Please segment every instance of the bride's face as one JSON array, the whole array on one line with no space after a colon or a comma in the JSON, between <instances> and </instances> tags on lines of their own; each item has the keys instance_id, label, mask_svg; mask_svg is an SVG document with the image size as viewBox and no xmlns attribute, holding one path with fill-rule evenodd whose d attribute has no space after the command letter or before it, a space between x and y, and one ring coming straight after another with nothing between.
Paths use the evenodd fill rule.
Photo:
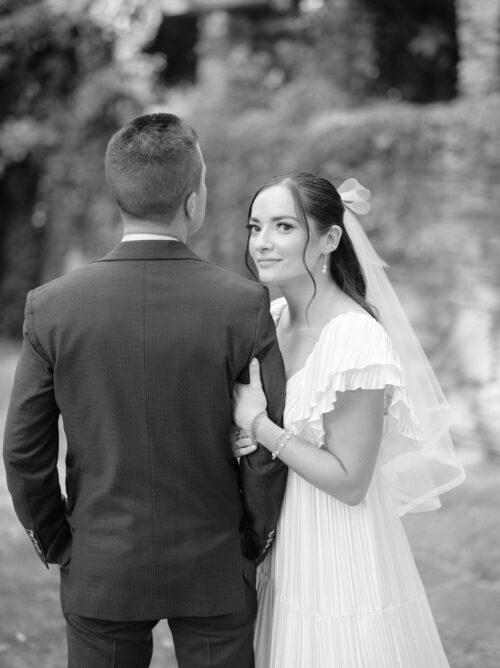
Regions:
<instances>
[{"instance_id":1,"label":"bride's face","mask_svg":"<svg viewBox=\"0 0 500 668\"><path fill-rule=\"evenodd\" d=\"M323 236L318 235L313 221L308 218L309 234L308 244L307 233L298 219L292 192L284 185L279 184L262 191L254 200L248 225L250 229L249 244L249 252L258 270L260 280L267 284L284 285L301 277L305 277L311 281L304 262L314 276L320 269L325 242Z\"/></svg>"}]
</instances>

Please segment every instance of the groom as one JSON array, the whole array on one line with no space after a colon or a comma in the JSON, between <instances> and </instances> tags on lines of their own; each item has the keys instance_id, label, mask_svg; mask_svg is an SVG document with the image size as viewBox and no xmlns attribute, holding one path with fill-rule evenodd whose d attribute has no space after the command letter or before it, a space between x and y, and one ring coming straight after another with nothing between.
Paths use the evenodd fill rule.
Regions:
<instances>
[{"instance_id":1,"label":"groom","mask_svg":"<svg viewBox=\"0 0 500 668\"><path fill-rule=\"evenodd\" d=\"M23 347L16 374L5 432L4 455L8 484L17 514L43 563L60 565L62 606L67 624L69 665L73 668L139 668L148 666L152 655L152 629L160 618L168 618L180 668L245 668L253 666L252 635L256 609L255 564L265 556L273 539L286 479L286 468L261 448L237 464L230 450L231 390L255 355L259 358L271 419L281 420L284 401L284 371L265 288L203 261L184 244L188 235L195 233L203 223L206 199L205 166L195 131L171 114L152 114L135 119L111 137L106 154L106 176L123 219L125 237L106 257L29 292L26 304ZM66 461L66 500L61 494L56 466L58 455L58 417L62 414L68 445Z\"/></svg>"}]
</instances>

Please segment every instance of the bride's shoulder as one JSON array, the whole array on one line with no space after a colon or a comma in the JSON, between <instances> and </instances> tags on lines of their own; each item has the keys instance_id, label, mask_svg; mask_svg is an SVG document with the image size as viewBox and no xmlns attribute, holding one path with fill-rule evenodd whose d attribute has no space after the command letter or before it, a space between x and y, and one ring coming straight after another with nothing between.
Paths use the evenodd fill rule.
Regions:
<instances>
[{"instance_id":1,"label":"bride's shoulder","mask_svg":"<svg viewBox=\"0 0 500 668\"><path fill-rule=\"evenodd\" d=\"M325 331L323 350L327 351L334 350L349 359L353 367L360 367L382 363L399 364L398 357L391 340L383 326L380 322L366 311L351 310L340 314L332 319Z\"/></svg>"},{"instance_id":2,"label":"bride's shoulder","mask_svg":"<svg viewBox=\"0 0 500 668\"><path fill-rule=\"evenodd\" d=\"M340 313L333 317L329 324L331 330L335 331L340 337L345 337L349 338L353 341L361 341L365 339L388 341L389 338L383 326L379 323L377 319L364 310L350 310Z\"/></svg>"}]
</instances>

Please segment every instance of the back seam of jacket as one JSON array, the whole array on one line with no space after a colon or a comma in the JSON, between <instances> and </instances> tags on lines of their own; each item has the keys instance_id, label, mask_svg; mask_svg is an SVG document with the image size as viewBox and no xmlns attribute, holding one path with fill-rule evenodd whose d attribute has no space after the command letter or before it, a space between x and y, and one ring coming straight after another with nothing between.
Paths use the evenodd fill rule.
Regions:
<instances>
[{"instance_id":1,"label":"back seam of jacket","mask_svg":"<svg viewBox=\"0 0 500 668\"><path fill-rule=\"evenodd\" d=\"M155 493L153 475L154 468L153 465L153 457L150 430L150 417L148 395L147 354L146 315L146 293L145 278L146 262L142 261L142 286L143 318L143 343L142 347L143 359L144 394L145 400L146 424L146 432L149 451L150 476L151 488L152 536L153 562L153 570L155 586L155 590L157 590L157 565L156 542L156 520Z\"/></svg>"}]
</instances>

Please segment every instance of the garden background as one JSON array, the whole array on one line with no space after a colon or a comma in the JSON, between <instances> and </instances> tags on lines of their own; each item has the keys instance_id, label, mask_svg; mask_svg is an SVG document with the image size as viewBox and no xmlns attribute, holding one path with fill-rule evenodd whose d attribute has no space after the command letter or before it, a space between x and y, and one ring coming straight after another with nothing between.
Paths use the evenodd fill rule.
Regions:
<instances>
[{"instance_id":1,"label":"garden background","mask_svg":"<svg viewBox=\"0 0 500 668\"><path fill-rule=\"evenodd\" d=\"M379 253L389 263L389 274L429 356L453 409L453 437L469 473L465 484L445 497L442 511L404 519L452 667L491 668L500 664L498 625L500 617L500 541L494 515L500 501L500 261L500 0L265 0L24 0L0 0L0 434L4 422L19 345L26 291L107 252L121 238L120 220L106 190L102 158L111 133L132 117L157 109L182 114L197 128L207 164L207 222L191 244L200 255L244 275L245 215L253 191L275 173L297 170L317 172L338 184L352 175L372 191L372 213L362 221ZM64 624L59 610L56 568L46 572L13 514L2 469L0 473L0 666L7 668L58 668L65 665ZM153 666L175 666L166 622L159 626Z\"/></svg>"}]
</instances>

